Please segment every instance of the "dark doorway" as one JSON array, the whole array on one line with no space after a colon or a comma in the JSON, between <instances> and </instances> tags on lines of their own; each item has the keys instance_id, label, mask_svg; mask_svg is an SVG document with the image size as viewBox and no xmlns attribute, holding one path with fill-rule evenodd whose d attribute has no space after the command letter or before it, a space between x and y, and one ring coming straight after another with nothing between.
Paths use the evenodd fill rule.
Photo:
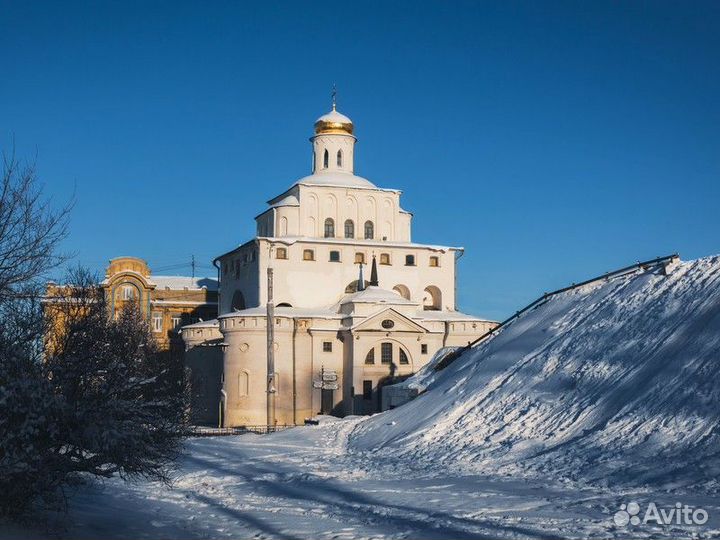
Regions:
<instances>
[{"instance_id":1,"label":"dark doorway","mask_svg":"<svg viewBox=\"0 0 720 540\"><path fill-rule=\"evenodd\" d=\"M321 414L330 415L333 408L334 400L334 391L329 389L321 389Z\"/></svg>"}]
</instances>

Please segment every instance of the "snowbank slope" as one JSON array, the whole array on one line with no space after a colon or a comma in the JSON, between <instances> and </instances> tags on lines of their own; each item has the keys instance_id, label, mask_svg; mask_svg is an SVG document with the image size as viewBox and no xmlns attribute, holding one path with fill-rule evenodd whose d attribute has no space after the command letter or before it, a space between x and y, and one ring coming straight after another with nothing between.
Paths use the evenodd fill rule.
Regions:
<instances>
[{"instance_id":1,"label":"snowbank slope","mask_svg":"<svg viewBox=\"0 0 720 540\"><path fill-rule=\"evenodd\" d=\"M350 438L350 449L404 459L427 471L542 476L546 475L606 485L693 485L715 491L720 470L720 256L682 263L669 277L654 269L611 279L562 293L504 328L497 336L460 357L431 382L426 392L410 403L361 422Z\"/></svg>"}]
</instances>

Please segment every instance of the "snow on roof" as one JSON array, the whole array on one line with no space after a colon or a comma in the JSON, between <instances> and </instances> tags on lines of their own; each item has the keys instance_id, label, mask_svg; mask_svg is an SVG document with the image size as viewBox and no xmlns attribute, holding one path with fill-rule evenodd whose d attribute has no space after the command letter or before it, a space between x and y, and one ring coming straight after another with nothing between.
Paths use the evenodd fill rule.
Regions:
<instances>
[{"instance_id":1,"label":"snow on roof","mask_svg":"<svg viewBox=\"0 0 720 540\"><path fill-rule=\"evenodd\" d=\"M203 277L177 276L172 276L150 275L149 282L156 284L157 288L161 290L166 288L171 290L194 289L196 290L204 288L210 291L218 291L218 282L216 278Z\"/></svg>"},{"instance_id":2,"label":"snow on roof","mask_svg":"<svg viewBox=\"0 0 720 540\"><path fill-rule=\"evenodd\" d=\"M406 248L421 248L444 253L451 250L460 251L464 251L465 247L446 246L416 243L412 242L362 239L326 238L299 236L285 236L283 237L257 237L273 242L277 242L287 245L291 245L298 242L307 242L317 244L337 244L358 246L362 245L369 246L380 246Z\"/></svg>"},{"instance_id":3,"label":"snow on roof","mask_svg":"<svg viewBox=\"0 0 720 540\"><path fill-rule=\"evenodd\" d=\"M352 121L346 116L340 113L336 110L332 110L318 118L315 123L322 122L344 124L352 124Z\"/></svg>"},{"instance_id":4,"label":"snow on roof","mask_svg":"<svg viewBox=\"0 0 720 540\"><path fill-rule=\"evenodd\" d=\"M425 310L420 312L417 318L421 320L436 321L441 320L464 321L469 321L496 322L489 319L486 319L463 313L458 311L445 311Z\"/></svg>"},{"instance_id":5,"label":"snow on roof","mask_svg":"<svg viewBox=\"0 0 720 540\"><path fill-rule=\"evenodd\" d=\"M207 321L201 321L197 323L182 326L182 329L189 329L210 328L219 328L219 320L215 319Z\"/></svg>"},{"instance_id":6,"label":"snow on roof","mask_svg":"<svg viewBox=\"0 0 720 540\"><path fill-rule=\"evenodd\" d=\"M274 312L276 316L300 317L338 319L344 317L337 313L326 308L298 308L281 306L283 307L275 307ZM266 316L267 310L265 306L258 306L242 310L238 310L218 316L218 319L247 316Z\"/></svg>"},{"instance_id":7,"label":"snow on roof","mask_svg":"<svg viewBox=\"0 0 720 540\"><path fill-rule=\"evenodd\" d=\"M316 185L346 187L351 187L375 189L380 189L368 180L350 173L335 171L321 171L302 178L294 184ZM394 190L384 190L387 191L396 191Z\"/></svg>"},{"instance_id":8,"label":"snow on roof","mask_svg":"<svg viewBox=\"0 0 720 540\"><path fill-rule=\"evenodd\" d=\"M274 208L288 206L299 206L299 201L295 195L289 194L278 201L270 205L270 208Z\"/></svg>"},{"instance_id":9,"label":"snow on roof","mask_svg":"<svg viewBox=\"0 0 720 540\"><path fill-rule=\"evenodd\" d=\"M375 286L369 286L365 289L348 295L341 300L340 305L351 303L372 303L383 304L406 305L417 305L417 303L406 299L396 292Z\"/></svg>"}]
</instances>

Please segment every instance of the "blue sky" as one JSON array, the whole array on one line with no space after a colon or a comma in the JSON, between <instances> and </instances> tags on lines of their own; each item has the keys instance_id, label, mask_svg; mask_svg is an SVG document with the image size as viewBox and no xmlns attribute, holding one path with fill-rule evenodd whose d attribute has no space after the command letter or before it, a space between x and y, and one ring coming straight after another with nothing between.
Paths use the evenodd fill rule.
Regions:
<instances>
[{"instance_id":1,"label":"blue sky","mask_svg":"<svg viewBox=\"0 0 720 540\"><path fill-rule=\"evenodd\" d=\"M356 171L381 186L403 189L403 206L414 213L414 241L466 246L460 265L460 309L499 319L523 306L538 294L632 262L676 251L685 259L720 253L720 2L253 2L0 2L0 147L7 151L14 141L18 156L36 159L40 177L53 197L62 202L75 192L76 204L65 249L76 253L76 262L101 270L110 257L129 254L146 258L156 268L188 261L193 253L202 264L253 236L254 220L266 201L309 172L311 124L329 108L330 85L337 83L339 109L354 119L357 137Z\"/></svg>"}]
</instances>

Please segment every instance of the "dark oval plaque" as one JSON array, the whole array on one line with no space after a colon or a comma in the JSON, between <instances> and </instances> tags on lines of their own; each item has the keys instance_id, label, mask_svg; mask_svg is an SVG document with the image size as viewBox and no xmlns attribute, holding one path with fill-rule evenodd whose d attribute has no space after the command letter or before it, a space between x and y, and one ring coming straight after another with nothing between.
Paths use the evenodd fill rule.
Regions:
<instances>
[{"instance_id":1,"label":"dark oval plaque","mask_svg":"<svg viewBox=\"0 0 720 540\"><path fill-rule=\"evenodd\" d=\"M388 329L390 329L394 327L394 321L387 319L385 320L383 320L381 324L383 328Z\"/></svg>"}]
</instances>

